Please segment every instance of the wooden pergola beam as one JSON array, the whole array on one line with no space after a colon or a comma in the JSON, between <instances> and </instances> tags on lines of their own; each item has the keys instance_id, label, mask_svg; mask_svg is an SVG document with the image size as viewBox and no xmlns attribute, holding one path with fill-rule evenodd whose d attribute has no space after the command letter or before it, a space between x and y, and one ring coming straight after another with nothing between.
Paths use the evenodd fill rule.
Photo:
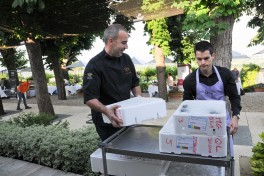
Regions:
<instances>
[{"instance_id":1,"label":"wooden pergola beam","mask_svg":"<svg viewBox=\"0 0 264 176\"><path fill-rule=\"evenodd\" d=\"M160 9L156 11L150 12L146 12L141 9L143 1L144 0L127 0L125 1L112 3L110 7L120 13L127 17L134 19L135 23L137 21L146 21L160 18L173 16L184 13L184 10L182 9L177 9L177 8L172 6L172 5L174 2L174 0L166 0L165 3L164 8Z\"/></svg>"}]
</instances>

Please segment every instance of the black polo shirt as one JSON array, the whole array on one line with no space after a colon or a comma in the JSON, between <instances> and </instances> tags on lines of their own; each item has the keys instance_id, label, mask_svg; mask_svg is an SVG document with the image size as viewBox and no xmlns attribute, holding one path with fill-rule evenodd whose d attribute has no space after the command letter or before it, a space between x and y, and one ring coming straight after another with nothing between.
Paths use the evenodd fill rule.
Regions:
<instances>
[{"instance_id":1,"label":"black polo shirt","mask_svg":"<svg viewBox=\"0 0 264 176\"><path fill-rule=\"evenodd\" d=\"M98 99L102 104L106 105L118 102L119 101L125 100L130 98L130 93L131 89L139 85L139 78L137 77L134 65L131 59L127 54L123 53L121 57L112 57L107 54L105 50L104 50L90 60L85 69L84 74L83 81L84 99L84 103L92 99Z\"/></svg>"},{"instance_id":2,"label":"black polo shirt","mask_svg":"<svg viewBox=\"0 0 264 176\"><path fill-rule=\"evenodd\" d=\"M231 109L233 113L233 115L236 115L240 113L242 106L241 108L240 101L240 97L238 94L236 84L234 79L230 70L224 67L222 67L216 66L217 69L223 82L224 88L224 92L225 96L228 96L231 103ZM196 69L195 71L189 74L185 79L183 83L184 92L183 96L183 100L194 100L196 97ZM207 77L203 75L202 75L199 70L199 77L200 83L202 83L208 86L211 86L215 84L218 80L217 75L214 69L213 68L213 73L209 76Z\"/></svg>"}]
</instances>

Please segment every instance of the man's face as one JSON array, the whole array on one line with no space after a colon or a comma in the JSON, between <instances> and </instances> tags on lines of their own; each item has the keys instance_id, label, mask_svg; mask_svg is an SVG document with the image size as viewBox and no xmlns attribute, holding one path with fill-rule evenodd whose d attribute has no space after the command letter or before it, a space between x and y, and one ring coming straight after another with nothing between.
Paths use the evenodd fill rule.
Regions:
<instances>
[{"instance_id":1,"label":"man's face","mask_svg":"<svg viewBox=\"0 0 264 176\"><path fill-rule=\"evenodd\" d=\"M199 67L202 73L203 72L207 72L211 70L212 68L214 58L214 54L211 55L209 50L205 50L204 52L198 51L196 51L195 56Z\"/></svg>"},{"instance_id":2,"label":"man's face","mask_svg":"<svg viewBox=\"0 0 264 176\"><path fill-rule=\"evenodd\" d=\"M128 48L127 41L128 43L128 34L124 31L119 31L118 36L116 40L114 39L112 39L112 50L111 55L115 57L119 57L123 55L124 50Z\"/></svg>"}]
</instances>

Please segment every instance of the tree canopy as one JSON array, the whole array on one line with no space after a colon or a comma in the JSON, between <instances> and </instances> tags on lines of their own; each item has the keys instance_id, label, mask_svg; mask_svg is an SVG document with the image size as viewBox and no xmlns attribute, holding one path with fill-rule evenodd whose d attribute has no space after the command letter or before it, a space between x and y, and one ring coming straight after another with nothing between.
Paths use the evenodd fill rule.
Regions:
<instances>
[{"instance_id":1,"label":"tree canopy","mask_svg":"<svg viewBox=\"0 0 264 176\"><path fill-rule=\"evenodd\" d=\"M253 27L251 28L259 27L258 32L258 34L254 37L249 45L250 46L260 44L264 45L264 1L262 0L247 0L246 3L247 12L249 15L253 15L254 17L249 21L248 26Z\"/></svg>"},{"instance_id":2,"label":"tree canopy","mask_svg":"<svg viewBox=\"0 0 264 176\"><path fill-rule=\"evenodd\" d=\"M1 17L0 26L13 31L16 36L17 37L22 39L28 37L29 33L36 38L43 36L54 36L72 34L86 33L91 32L91 33L100 32L105 28L106 28L110 21L110 15L114 13L109 7L109 2L105 0L99 0L95 2L91 1L80 0L76 1L66 0L53 1L49 0L45 1L39 0L26 0L28 1L14 0L13 3L9 0L2 0L0 3L0 13Z\"/></svg>"},{"instance_id":3,"label":"tree canopy","mask_svg":"<svg viewBox=\"0 0 264 176\"><path fill-rule=\"evenodd\" d=\"M186 16L184 21L184 25L183 29L188 32L193 33L198 36L202 39L209 39L211 35L218 34L226 30L229 24L223 23L216 23L216 19L232 15L235 19L242 15L244 4L245 6L245 0L238 0L234 1L226 0L214 0L210 1L204 0L196 0L190 1L184 0L175 0L174 6L184 9Z\"/></svg>"}]
</instances>

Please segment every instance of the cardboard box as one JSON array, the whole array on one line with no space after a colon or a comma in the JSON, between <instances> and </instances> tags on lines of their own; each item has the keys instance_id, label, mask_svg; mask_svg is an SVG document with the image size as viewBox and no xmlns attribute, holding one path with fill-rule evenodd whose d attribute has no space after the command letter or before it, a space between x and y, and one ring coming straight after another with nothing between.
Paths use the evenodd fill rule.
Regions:
<instances>
[{"instance_id":1,"label":"cardboard box","mask_svg":"<svg viewBox=\"0 0 264 176\"><path fill-rule=\"evenodd\" d=\"M156 119L164 117L167 115L166 106L166 104L164 100L160 98L150 98L140 97L137 97L133 98L109 105L106 107L110 107L114 105L120 105L121 107L116 110L116 113L119 118L123 120L123 126L128 126L136 124L140 124L141 122L145 120ZM103 119L105 123L111 123L107 116L106 117L103 113Z\"/></svg>"},{"instance_id":2,"label":"cardboard box","mask_svg":"<svg viewBox=\"0 0 264 176\"><path fill-rule=\"evenodd\" d=\"M107 160L107 164L108 174L119 176L158 176L165 175L169 166L170 162L166 161L150 159L121 155L109 153L107 153L106 156ZM93 153L90 155L92 171L98 173L104 173L103 166L102 153L101 149L98 149Z\"/></svg>"},{"instance_id":3,"label":"cardboard box","mask_svg":"<svg viewBox=\"0 0 264 176\"><path fill-rule=\"evenodd\" d=\"M215 100L188 100L183 102L182 102L178 109L173 113L174 119L173 124L177 134L200 134L216 136L226 136L226 105L225 101Z\"/></svg>"},{"instance_id":4,"label":"cardboard box","mask_svg":"<svg viewBox=\"0 0 264 176\"><path fill-rule=\"evenodd\" d=\"M159 134L159 148L160 152L170 153L181 154L194 154L204 156L220 157L224 157L227 156L227 135L221 136L211 136L195 134L191 135L183 134L177 134L173 122L175 118L174 116L171 116L167 123L164 126L160 131Z\"/></svg>"}]
</instances>

